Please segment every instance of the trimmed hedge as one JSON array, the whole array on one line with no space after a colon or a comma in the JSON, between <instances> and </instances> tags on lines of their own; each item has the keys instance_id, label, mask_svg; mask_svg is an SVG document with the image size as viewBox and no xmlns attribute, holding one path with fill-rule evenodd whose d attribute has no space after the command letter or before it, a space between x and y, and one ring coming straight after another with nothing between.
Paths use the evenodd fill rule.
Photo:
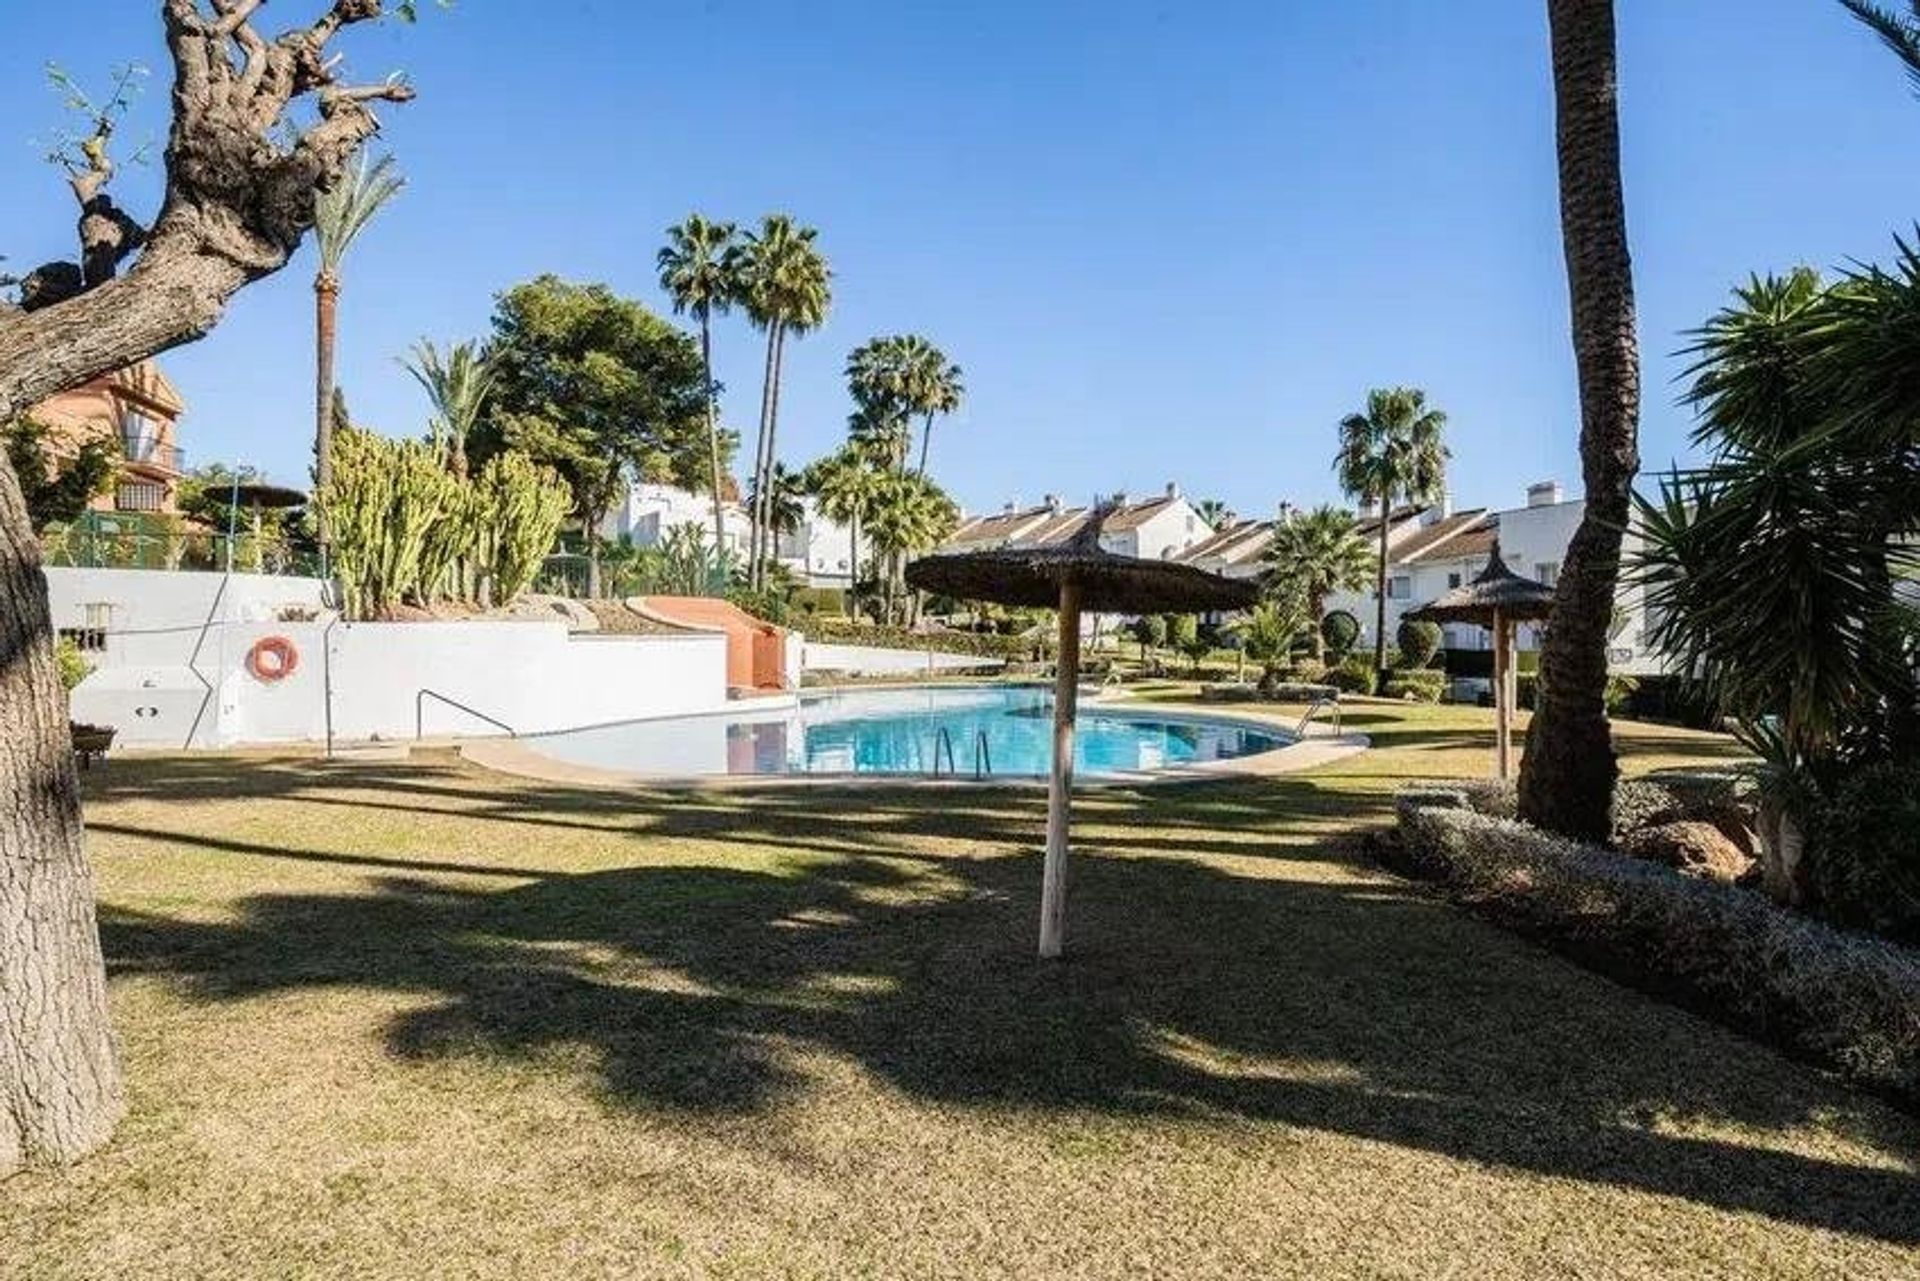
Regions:
<instances>
[{"instance_id":1,"label":"trimmed hedge","mask_svg":"<svg viewBox=\"0 0 1920 1281\"><path fill-rule=\"evenodd\" d=\"M925 652L930 647L938 651L1014 661L1030 661L1037 653L1050 654L1054 648L1050 640L951 630L922 633L904 628L862 624L841 618L817 616L801 621L801 630L810 638L818 641Z\"/></svg>"},{"instance_id":2,"label":"trimmed hedge","mask_svg":"<svg viewBox=\"0 0 1920 1281\"><path fill-rule=\"evenodd\" d=\"M1697 1009L1911 1102L1920 1102L1920 954L1870 936L1845 932L1777 906L1755 891L1680 875L1667 867L1558 838L1521 823L1475 813L1464 790L1431 787L1401 795L1397 804L1401 841L1394 862L1409 872L1438 882L1449 896L1508 926L1559 947L1615 977L1676 996Z\"/></svg>"},{"instance_id":3,"label":"trimmed hedge","mask_svg":"<svg viewBox=\"0 0 1920 1281\"><path fill-rule=\"evenodd\" d=\"M1444 672L1430 669L1390 671L1380 689L1382 697L1411 701L1438 703L1446 690L1447 678Z\"/></svg>"},{"instance_id":4,"label":"trimmed hedge","mask_svg":"<svg viewBox=\"0 0 1920 1281\"><path fill-rule=\"evenodd\" d=\"M1493 672L1493 650L1447 648L1440 652L1441 664L1449 677L1491 679ZM1516 674L1522 675L1538 672L1539 652L1535 650L1515 650Z\"/></svg>"}]
</instances>

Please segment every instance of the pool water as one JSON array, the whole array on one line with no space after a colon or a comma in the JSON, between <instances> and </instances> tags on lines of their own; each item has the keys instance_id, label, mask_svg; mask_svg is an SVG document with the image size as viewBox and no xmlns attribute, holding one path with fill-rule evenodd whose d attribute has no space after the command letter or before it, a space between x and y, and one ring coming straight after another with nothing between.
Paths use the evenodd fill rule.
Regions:
<instances>
[{"instance_id":1,"label":"pool water","mask_svg":"<svg viewBox=\"0 0 1920 1281\"><path fill-rule=\"evenodd\" d=\"M570 763L637 773L763 775L810 773L945 774L1044 775L1051 765L1052 690L1038 686L979 686L825 692L803 696L798 707L634 722L537 736L525 741L537 752ZM1083 703L1076 721L1075 770L1094 775L1157 770L1271 751L1294 741L1288 732L1203 717Z\"/></svg>"}]
</instances>

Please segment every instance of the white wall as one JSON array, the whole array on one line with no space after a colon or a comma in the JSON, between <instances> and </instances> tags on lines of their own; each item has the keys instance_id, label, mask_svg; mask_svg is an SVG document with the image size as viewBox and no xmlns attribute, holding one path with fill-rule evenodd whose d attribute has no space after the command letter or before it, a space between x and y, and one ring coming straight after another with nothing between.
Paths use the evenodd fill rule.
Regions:
<instances>
[{"instance_id":1,"label":"white wall","mask_svg":"<svg viewBox=\"0 0 1920 1281\"><path fill-rule=\"evenodd\" d=\"M1004 660L936 651L930 655L924 651L829 644L806 641L804 645L804 669L810 671L834 671L860 675L918 675L932 670L938 672L989 669L998 669L1005 666Z\"/></svg>"},{"instance_id":2,"label":"white wall","mask_svg":"<svg viewBox=\"0 0 1920 1281\"><path fill-rule=\"evenodd\" d=\"M526 733L717 710L726 705L725 636L719 633L625 636L570 635L562 622L340 623L279 621L281 604L315 604L320 585L312 580L236 578L218 603L219 576L149 571L50 570L57 626L83 626L85 601L112 601L114 623L94 673L72 694L74 719L116 727L123 745L179 748L320 740L326 737L330 686L333 733L338 740L413 738L418 691L426 688ZM299 655L294 671L279 681L262 681L246 669L249 649L268 635L290 639ZM498 733L486 721L428 698L420 719L428 735Z\"/></svg>"}]
</instances>

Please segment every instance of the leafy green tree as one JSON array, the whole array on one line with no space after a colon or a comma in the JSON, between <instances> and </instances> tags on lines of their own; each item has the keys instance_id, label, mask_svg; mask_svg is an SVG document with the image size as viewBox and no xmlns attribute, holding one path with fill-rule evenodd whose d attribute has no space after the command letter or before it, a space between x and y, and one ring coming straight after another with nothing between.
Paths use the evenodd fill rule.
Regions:
<instances>
[{"instance_id":1,"label":"leafy green tree","mask_svg":"<svg viewBox=\"0 0 1920 1281\"><path fill-rule=\"evenodd\" d=\"M815 498L822 515L848 528L850 540L849 580L849 613L859 618L860 553L862 524L870 517L879 491L878 474L867 454L852 443L810 466L804 478L805 489Z\"/></svg>"},{"instance_id":2,"label":"leafy green tree","mask_svg":"<svg viewBox=\"0 0 1920 1281\"><path fill-rule=\"evenodd\" d=\"M1528 732L1518 785L1520 814L1532 822L1575 838L1603 839L1610 829L1612 789L1618 773L1606 710L1609 632L1617 591L1623 530L1630 519L1632 484L1638 468L1639 354L1620 160L1613 0L1548 0L1555 100L1561 219L1581 411L1579 443L1585 497L1581 520L1568 544L1541 653L1537 707Z\"/></svg>"},{"instance_id":3,"label":"leafy green tree","mask_svg":"<svg viewBox=\"0 0 1920 1281\"><path fill-rule=\"evenodd\" d=\"M316 308L315 489L324 488L331 476L331 442L334 426L333 404L336 333L342 267L348 251L378 213L405 187L405 179L396 171L392 155L374 160L363 151L354 165L347 168L337 182L320 192L314 206L314 228L319 264L313 284Z\"/></svg>"},{"instance_id":4,"label":"leafy green tree","mask_svg":"<svg viewBox=\"0 0 1920 1281\"><path fill-rule=\"evenodd\" d=\"M1365 412L1347 415L1339 425L1340 443L1334 466L1342 490L1357 500L1377 504L1380 515L1376 584L1375 665L1383 668L1387 641L1385 629L1391 515L1397 499L1415 503L1435 501L1443 495L1448 452L1441 438L1447 418L1441 410L1427 408L1425 393L1411 387L1370 390Z\"/></svg>"},{"instance_id":5,"label":"leafy green tree","mask_svg":"<svg viewBox=\"0 0 1920 1281\"><path fill-rule=\"evenodd\" d=\"M919 334L878 336L850 352L845 373L857 408L855 430L902 471L907 469L913 419L922 420L918 474L926 475L932 427L937 416L956 412L964 398L964 372L930 341Z\"/></svg>"},{"instance_id":6,"label":"leafy green tree","mask_svg":"<svg viewBox=\"0 0 1920 1281\"><path fill-rule=\"evenodd\" d=\"M816 246L817 230L797 224L788 214L767 214L758 229L745 234L741 243L726 256L727 269L737 283L737 294L751 322L768 335L759 437L751 490L768 493L766 479L776 459L776 434L785 343L788 334L799 336L823 324L831 302L830 269ZM748 575L752 586L763 586L771 536L766 512L756 508L752 512Z\"/></svg>"},{"instance_id":7,"label":"leafy green tree","mask_svg":"<svg viewBox=\"0 0 1920 1281\"><path fill-rule=\"evenodd\" d=\"M511 446L561 474L574 496L571 517L582 531L588 555L588 595L600 595L599 532L608 514L636 479L662 480L697 489L710 464L705 415L706 383L698 345L693 339L637 302L616 296L607 286L573 284L548 275L506 291L498 297L487 358L493 377L492 390L468 444L477 462Z\"/></svg>"},{"instance_id":8,"label":"leafy green tree","mask_svg":"<svg viewBox=\"0 0 1920 1281\"><path fill-rule=\"evenodd\" d=\"M1271 582L1298 590L1310 620L1314 659L1325 661L1324 637L1318 624L1324 612L1326 597L1335 591L1360 588L1375 570L1377 558L1358 531L1357 523L1352 514L1325 504L1305 514L1291 513L1277 522L1265 558Z\"/></svg>"},{"instance_id":9,"label":"leafy green tree","mask_svg":"<svg viewBox=\"0 0 1920 1281\"><path fill-rule=\"evenodd\" d=\"M468 440L481 418L495 380L495 370L476 342L454 343L444 358L432 342L424 339L414 345L410 359L401 362L428 395L434 413L430 421L430 440L446 459L450 470L463 480L468 474Z\"/></svg>"},{"instance_id":10,"label":"leafy green tree","mask_svg":"<svg viewBox=\"0 0 1920 1281\"><path fill-rule=\"evenodd\" d=\"M94 500L110 490L118 471L120 454L117 444L108 436L86 441L67 457L60 457L46 447L51 429L31 418L21 418L4 427L5 453L19 484L30 524L36 533L53 523L68 524L80 518Z\"/></svg>"},{"instance_id":11,"label":"leafy green tree","mask_svg":"<svg viewBox=\"0 0 1920 1281\"><path fill-rule=\"evenodd\" d=\"M1148 661L1149 652L1166 645L1168 637L1167 616L1158 614L1150 614L1137 617L1131 625L1131 633L1141 647L1141 661L1143 665Z\"/></svg>"},{"instance_id":12,"label":"leafy green tree","mask_svg":"<svg viewBox=\"0 0 1920 1281\"><path fill-rule=\"evenodd\" d=\"M1261 665L1263 682L1270 681L1279 666L1290 656L1295 639L1310 625L1304 598L1299 592L1284 591L1255 606L1234 628L1239 637L1241 649L1247 658Z\"/></svg>"},{"instance_id":13,"label":"leafy green tree","mask_svg":"<svg viewBox=\"0 0 1920 1281\"><path fill-rule=\"evenodd\" d=\"M721 436L717 412L718 386L713 376L711 326L713 316L727 313L735 301L740 287L731 253L736 246L737 226L731 222L714 222L696 213L667 229L668 242L659 252L656 260L662 289L671 297L676 314L691 314L699 321L702 364L707 389L706 404L709 450L709 486L712 497L715 547L725 547L724 496Z\"/></svg>"}]
</instances>

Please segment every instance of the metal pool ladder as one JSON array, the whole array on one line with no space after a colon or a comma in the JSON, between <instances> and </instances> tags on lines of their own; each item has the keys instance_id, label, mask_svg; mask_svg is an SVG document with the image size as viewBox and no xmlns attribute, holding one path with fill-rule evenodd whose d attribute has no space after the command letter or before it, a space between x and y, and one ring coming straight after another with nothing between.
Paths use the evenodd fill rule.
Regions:
<instances>
[{"instance_id":1,"label":"metal pool ladder","mask_svg":"<svg viewBox=\"0 0 1920 1281\"><path fill-rule=\"evenodd\" d=\"M1303 739L1307 737L1310 726L1316 715L1330 711L1333 731L1336 736L1341 735L1341 707L1337 698L1323 697L1316 697L1308 706L1296 729L1296 738Z\"/></svg>"},{"instance_id":2,"label":"metal pool ladder","mask_svg":"<svg viewBox=\"0 0 1920 1281\"><path fill-rule=\"evenodd\" d=\"M974 757L974 776L977 782L992 774L992 766L990 748L985 728L977 730L976 735Z\"/></svg>"},{"instance_id":3,"label":"metal pool ladder","mask_svg":"<svg viewBox=\"0 0 1920 1281\"><path fill-rule=\"evenodd\" d=\"M934 747L933 760L933 777L938 778L941 772L941 753L944 746L948 772L957 775L953 744L948 728L942 724L937 730Z\"/></svg>"}]
</instances>

